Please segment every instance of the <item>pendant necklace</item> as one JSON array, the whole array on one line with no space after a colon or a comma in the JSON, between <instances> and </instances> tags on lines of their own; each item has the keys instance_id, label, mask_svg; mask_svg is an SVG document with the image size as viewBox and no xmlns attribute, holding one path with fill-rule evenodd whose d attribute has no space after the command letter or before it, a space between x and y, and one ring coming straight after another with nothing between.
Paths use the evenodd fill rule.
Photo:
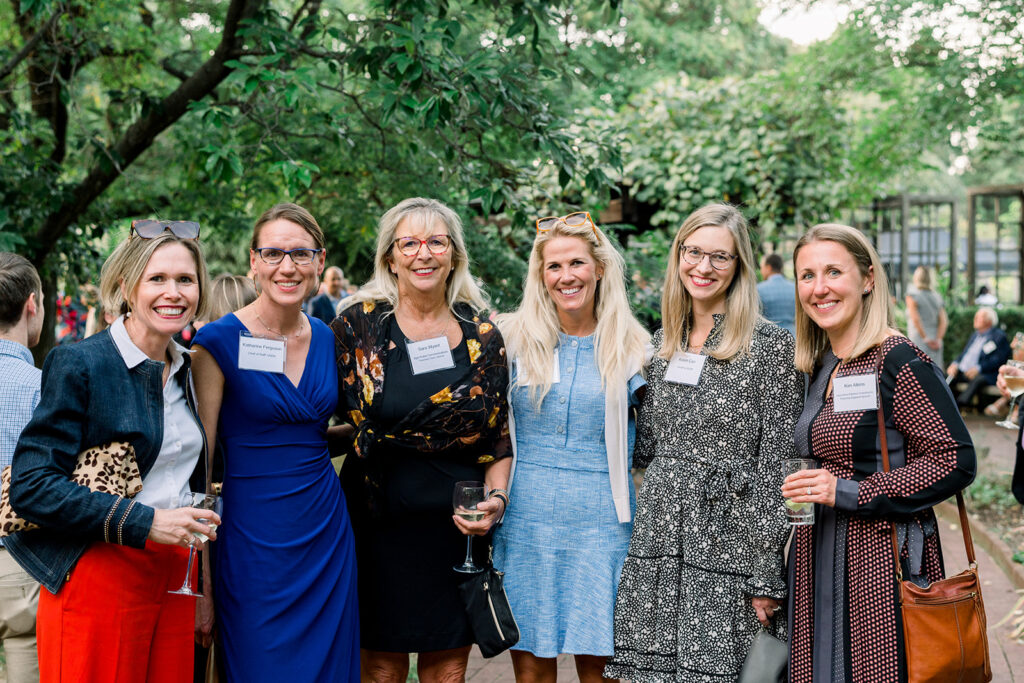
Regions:
<instances>
[{"instance_id":1,"label":"pendant necklace","mask_svg":"<svg viewBox=\"0 0 1024 683\"><path fill-rule=\"evenodd\" d=\"M289 336L280 331L270 327L254 309L254 313L259 321L264 327L267 330L281 337L287 338ZM294 333L293 337L298 338L302 333L304 329L304 325L302 323L302 317L300 313L300 322L298 331Z\"/></svg>"}]
</instances>

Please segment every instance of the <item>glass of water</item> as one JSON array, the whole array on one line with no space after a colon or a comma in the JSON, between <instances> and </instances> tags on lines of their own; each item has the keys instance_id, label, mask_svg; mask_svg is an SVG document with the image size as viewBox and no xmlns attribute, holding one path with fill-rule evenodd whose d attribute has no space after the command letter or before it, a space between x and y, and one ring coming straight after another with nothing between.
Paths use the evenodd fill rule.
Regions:
<instances>
[{"instance_id":1,"label":"glass of water","mask_svg":"<svg viewBox=\"0 0 1024 683\"><path fill-rule=\"evenodd\" d=\"M485 500L485 483L477 481L460 481L455 484L453 495L453 502L454 514L466 520L475 522L483 519L485 513L477 509L477 505ZM466 573L478 573L484 570L473 563L472 554L472 542L473 538L472 534L467 534L467 547L465 560L462 564L454 567L455 572Z\"/></svg>"},{"instance_id":2,"label":"glass of water","mask_svg":"<svg viewBox=\"0 0 1024 683\"><path fill-rule=\"evenodd\" d=\"M788 521L791 526L810 525L814 523L814 502L797 502L791 499L784 499ZM815 469L819 468L815 460L803 458L790 458L782 460L782 470L784 478L798 471Z\"/></svg>"}]
</instances>

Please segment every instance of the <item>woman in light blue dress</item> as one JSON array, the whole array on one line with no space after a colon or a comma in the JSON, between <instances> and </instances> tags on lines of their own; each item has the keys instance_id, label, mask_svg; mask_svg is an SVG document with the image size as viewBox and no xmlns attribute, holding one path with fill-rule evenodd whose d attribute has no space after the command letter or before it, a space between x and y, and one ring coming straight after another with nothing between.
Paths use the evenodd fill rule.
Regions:
<instances>
[{"instance_id":1,"label":"woman in light blue dress","mask_svg":"<svg viewBox=\"0 0 1024 683\"><path fill-rule=\"evenodd\" d=\"M498 320L513 362L510 417L515 455L509 493L511 502L495 535L495 566L506 573L504 585L522 637L511 653L517 681L555 681L557 654L574 654L580 681L601 681L606 657L613 653L613 616L617 586L630 539L634 501L630 464L634 430L631 408L639 404L645 382L640 374L650 337L630 312L624 281L622 257L585 212L539 220L520 309Z\"/></svg>"}]
</instances>

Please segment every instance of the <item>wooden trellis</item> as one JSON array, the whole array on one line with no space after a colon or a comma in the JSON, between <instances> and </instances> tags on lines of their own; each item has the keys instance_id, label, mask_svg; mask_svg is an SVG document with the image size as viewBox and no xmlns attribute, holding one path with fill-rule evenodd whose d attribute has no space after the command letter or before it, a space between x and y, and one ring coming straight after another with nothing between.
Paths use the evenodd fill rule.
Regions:
<instances>
[{"instance_id":1,"label":"wooden trellis","mask_svg":"<svg viewBox=\"0 0 1024 683\"><path fill-rule=\"evenodd\" d=\"M1024 257L1024 185L975 186L968 190L967 278L972 296L982 284L990 284L1002 303L1024 304Z\"/></svg>"}]
</instances>

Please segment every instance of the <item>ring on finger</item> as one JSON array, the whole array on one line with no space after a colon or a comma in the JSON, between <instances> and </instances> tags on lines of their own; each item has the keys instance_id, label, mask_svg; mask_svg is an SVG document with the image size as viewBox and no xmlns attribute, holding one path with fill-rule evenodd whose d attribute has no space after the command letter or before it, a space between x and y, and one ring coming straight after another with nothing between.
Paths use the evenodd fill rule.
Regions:
<instances>
[{"instance_id":1,"label":"ring on finger","mask_svg":"<svg viewBox=\"0 0 1024 683\"><path fill-rule=\"evenodd\" d=\"M812 487L808 485L806 493L807 496L811 496L812 494Z\"/></svg>"}]
</instances>

